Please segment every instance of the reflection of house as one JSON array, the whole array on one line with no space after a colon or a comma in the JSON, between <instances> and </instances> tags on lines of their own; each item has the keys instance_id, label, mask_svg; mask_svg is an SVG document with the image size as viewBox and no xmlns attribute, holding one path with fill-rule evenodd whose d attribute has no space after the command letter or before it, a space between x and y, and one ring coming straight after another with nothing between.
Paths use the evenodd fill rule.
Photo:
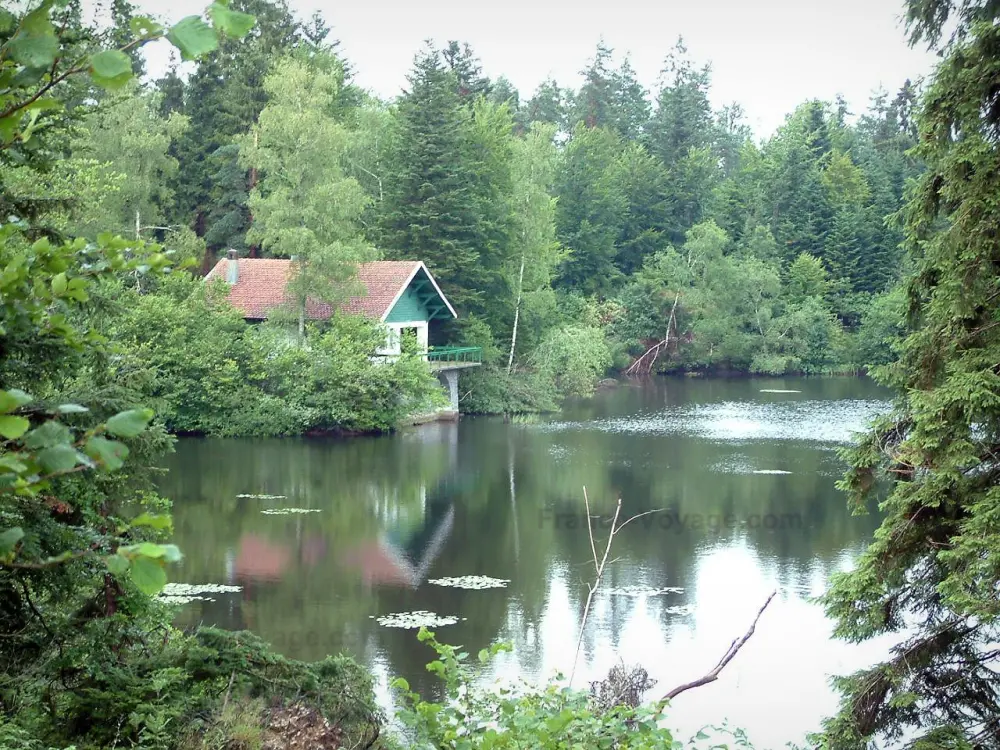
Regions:
<instances>
[{"instance_id":1,"label":"reflection of house","mask_svg":"<svg viewBox=\"0 0 1000 750\"><path fill-rule=\"evenodd\" d=\"M391 526L382 531L377 540L372 540L350 550L343 558L345 564L360 570L365 584L395 585L415 588L426 579L429 569L439 554L453 527L455 509L451 503L430 503L420 523Z\"/></svg>"},{"instance_id":2,"label":"reflection of house","mask_svg":"<svg viewBox=\"0 0 1000 750\"><path fill-rule=\"evenodd\" d=\"M349 298L339 307L343 312L359 314L384 324L386 328L386 344L379 353L384 355L399 354L401 350L401 337L408 335L414 336L422 352L428 349L428 330L431 319L453 319L458 316L423 262L417 261L380 261L358 265L356 280L361 294ZM297 315L297 302L285 289L294 272L294 261L286 259L239 259L234 251L229 251L229 256L219 261L205 279L224 279L230 286L227 298L250 321L263 321L280 308ZM305 318L309 320L326 320L334 313L333 305L310 300L305 307Z\"/></svg>"},{"instance_id":3,"label":"reflection of house","mask_svg":"<svg viewBox=\"0 0 1000 750\"><path fill-rule=\"evenodd\" d=\"M232 579L242 581L251 580L274 581L280 580L293 562L293 554L289 545L272 541L262 535L251 533L241 535L238 549L232 564ZM326 541L318 534L310 534L303 539L297 548L298 556L296 562L312 567L324 559L327 551Z\"/></svg>"}]
</instances>

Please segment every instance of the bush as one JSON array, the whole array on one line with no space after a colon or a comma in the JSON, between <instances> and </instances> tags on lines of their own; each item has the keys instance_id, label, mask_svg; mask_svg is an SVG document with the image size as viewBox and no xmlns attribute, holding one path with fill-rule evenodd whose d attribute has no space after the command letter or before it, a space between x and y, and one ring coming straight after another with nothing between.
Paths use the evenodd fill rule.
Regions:
<instances>
[{"instance_id":1,"label":"bush","mask_svg":"<svg viewBox=\"0 0 1000 750\"><path fill-rule=\"evenodd\" d=\"M438 657L426 666L444 682L445 696L441 702L427 702L411 691L404 679L396 679L392 685L400 691L403 706L398 715L405 730L407 747L439 750L446 748L505 750L560 750L572 748L642 748L646 750L675 750L681 746L671 731L661 725L664 702L642 707L632 695L611 699L601 690L577 690L562 684L558 676L541 687L523 686L518 689L503 687L493 691L474 686L472 670L467 665L468 655L458 647L439 643L433 633L422 628L417 638L433 648ZM511 650L507 644L497 644L478 653L478 660L484 664L501 651ZM735 736L737 746L750 747L738 731ZM727 748L725 744L714 744L714 748Z\"/></svg>"}]
</instances>

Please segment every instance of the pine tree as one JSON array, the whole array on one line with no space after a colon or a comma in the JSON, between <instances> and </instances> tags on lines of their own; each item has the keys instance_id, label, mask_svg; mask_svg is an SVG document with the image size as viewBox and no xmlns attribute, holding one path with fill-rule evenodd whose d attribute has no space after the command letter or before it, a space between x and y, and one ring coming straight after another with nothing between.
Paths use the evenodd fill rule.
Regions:
<instances>
[{"instance_id":1,"label":"pine tree","mask_svg":"<svg viewBox=\"0 0 1000 750\"><path fill-rule=\"evenodd\" d=\"M489 79L482 74L481 64L468 43L461 43L453 40L440 52L448 68L453 74L457 83L457 92L461 100L470 104L480 97L489 95L492 88Z\"/></svg>"},{"instance_id":2,"label":"pine tree","mask_svg":"<svg viewBox=\"0 0 1000 750\"><path fill-rule=\"evenodd\" d=\"M580 122L574 131L572 139L565 149L562 168L556 180L557 202L557 224L559 240L569 251L569 255L559 269L558 285L590 294L606 294L614 288L620 275L614 263L617 252L616 242L621 234L628 206L620 180L618 160L623 145L617 135L607 128L591 128Z\"/></svg>"},{"instance_id":3,"label":"pine tree","mask_svg":"<svg viewBox=\"0 0 1000 750\"><path fill-rule=\"evenodd\" d=\"M646 257L663 248L667 243L664 237L664 228L669 226L671 211L667 189L667 175L661 163L649 154L641 144L634 143L627 146L619 158L617 164L618 182L627 206L616 243L615 265L623 274L631 275L641 268Z\"/></svg>"},{"instance_id":4,"label":"pine tree","mask_svg":"<svg viewBox=\"0 0 1000 750\"><path fill-rule=\"evenodd\" d=\"M222 39L217 51L200 61L185 86L184 112L190 119L191 127L177 145L175 155L183 165L173 186L177 197L177 212L174 222L190 224L200 236L205 236L211 228L209 218L215 198L213 176L217 168L212 159L215 153L251 128L268 99L263 84L276 52L287 53L300 44L299 26L283 0L233 0L232 8L256 16L257 23L247 38L239 43Z\"/></svg>"},{"instance_id":5,"label":"pine tree","mask_svg":"<svg viewBox=\"0 0 1000 750\"><path fill-rule=\"evenodd\" d=\"M602 39L598 44L595 54L587 68L581 71L585 81L579 91L573 96L570 110L569 125L574 128L579 122L591 128L610 126L614 121L614 71L612 67L612 49L606 45Z\"/></svg>"},{"instance_id":6,"label":"pine tree","mask_svg":"<svg viewBox=\"0 0 1000 750\"><path fill-rule=\"evenodd\" d=\"M638 140L643 134L649 120L651 110L647 91L638 80L629 58L627 56L620 66L612 73L611 81L612 126L624 140Z\"/></svg>"},{"instance_id":7,"label":"pine tree","mask_svg":"<svg viewBox=\"0 0 1000 750\"><path fill-rule=\"evenodd\" d=\"M894 411L877 420L869 434L846 454L851 468L841 484L859 509L876 496L885 520L852 572L837 575L824 600L839 637L860 642L883 635L900 639L886 659L837 681L843 695L840 713L826 723L822 745L836 750L868 747L904 737L909 748L1000 748L1000 651L995 647L1000 638L1000 469L995 450L1000 427L1000 384L996 364L1000 359L1000 275L1000 248L994 228L1000 223L1000 116L994 92L1000 57L1000 32L995 5L983 3L952 4L946 0L912 0L907 8L913 42L926 38L944 53L919 115L921 140L916 152L928 163L905 208L906 244L917 270L907 281L910 326L898 362L876 371L879 380L897 390ZM957 30L951 43L939 43L944 20L954 13Z\"/></svg>"},{"instance_id":8,"label":"pine tree","mask_svg":"<svg viewBox=\"0 0 1000 750\"><path fill-rule=\"evenodd\" d=\"M648 127L648 142L651 152L660 158L666 168L671 169L694 148L703 148L711 143L713 127L713 118L708 96L710 84L710 67L695 68L681 38L665 60L660 89L656 99L656 107Z\"/></svg>"},{"instance_id":9,"label":"pine tree","mask_svg":"<svg viewBox=\"0 0 1000 750\"><path fill-rule=\"evenodd\" d=\"M387 184L380 236L385 252L393 258L423 260L434 274L449 290L449 297L461 313L480 303L483 290L479 235L471 194L475 176L465 158L470 114L460 101L456 75L443 66L439 52L429 45L416 56L413 69L408 77L409 89L399 100L397 150L392 158L394 178Z\"/></svg>"},{"instance_id":10,"label":"pine tree","mask_svg":"<svg viewBox=\"0 0 1000 750\"><path fill-rule=\"evenodd\" d=\"M526 105L522 110L519 122L525 130L534 122L551 123L561 128L565 126L567 118L565 93L553 79L546 79L540 85Z\"/></svg>"}]
</instances>

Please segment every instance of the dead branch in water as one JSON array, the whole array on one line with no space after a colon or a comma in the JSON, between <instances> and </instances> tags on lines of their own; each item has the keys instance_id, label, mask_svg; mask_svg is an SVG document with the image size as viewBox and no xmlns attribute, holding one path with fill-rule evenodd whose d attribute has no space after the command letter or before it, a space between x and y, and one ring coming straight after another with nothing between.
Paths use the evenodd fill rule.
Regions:
<instances>
[{"instance_id":1,"label":"dead branch in water","mask_svg":"<svg viewBox=\"0 0 1000 750\"><path fill-rule=\"evenodd\" d=\"M756 616L746 633L740 638L734 639L723 656L712 670L705 675L693 681L679 685L666 693L659 701L659 708L662 712L667 702L686 691L716 681L720 673L732 660L743 646L755 632L755 628L761 616L778 591L773 591L758 611Z\"/></svg>"}]
</instances>

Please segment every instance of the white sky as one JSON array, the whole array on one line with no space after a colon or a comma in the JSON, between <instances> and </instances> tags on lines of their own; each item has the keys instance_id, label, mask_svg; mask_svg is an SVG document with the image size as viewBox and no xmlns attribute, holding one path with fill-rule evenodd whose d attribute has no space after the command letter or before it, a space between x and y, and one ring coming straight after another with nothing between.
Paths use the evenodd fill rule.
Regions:
<instances>
[{"instance_id":1,"label":"white sky","mask_svg":"<svg viewBox=\"0 0 1000 750\"><path fill-rule=\"evenodd\" d=\"M653 89L665 55L681 34L694 60L712 63L713 73L712 100L716 107L736 100L742 104L757 135L768 135L796 105L809 98L832 100L840 92L856 114L866 109L872 91L881 85L894 93L906 78L917 78L931 71L934 59L927 51L907 47L902 26L903 0L613 0L510 0L486 3L475 0L366 0L334 3L321 0L290 0L290 5L303 18L320 9L356 72L356 83L386 98L400 93L414 56L426 38L443 45L450 38L469 43L482 61L484 72L492 78L506 74L526 99L548 75L564 86L578 87L582 70L602 37L618 56L629 53L643 85ZM209 0L138 0L141 8L169 21L203 10ZM168 46L149 47L150 73L159 74L167 65Z\"/></svg>"}]
</instances>

